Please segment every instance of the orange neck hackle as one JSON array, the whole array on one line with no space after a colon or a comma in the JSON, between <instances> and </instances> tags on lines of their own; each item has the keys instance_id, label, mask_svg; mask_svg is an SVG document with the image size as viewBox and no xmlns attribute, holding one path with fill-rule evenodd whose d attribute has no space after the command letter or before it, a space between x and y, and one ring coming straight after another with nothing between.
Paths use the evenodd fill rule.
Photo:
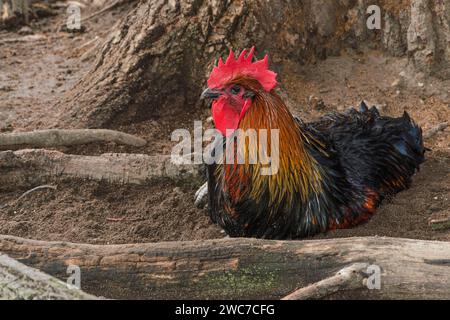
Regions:
<instances>
[{"instance_id":1,"label":"orange neck hackle","mask_svg":"<svg viewBox=\"0 0 450 320\"><path fill-rule=\"evenodd\" d=\"M262 197L266 187L268 191L270 205L280 205L293 203L295 195L300 195L302 201L306 202L311 193L319 193L321 189L321 174L317 162L307 151L305 145L305 139L309 139L303 133L299 125L279 96L274 91L266 92L255 79L239 78L233 81L255 92L255 97L245 116L240 120L239 127L243 132L249 129L257 130L264 129L269 131L266 137L270 137L270 130L278 129L279 135L278 147L279 163L277 172L272 175L260 175L262 165L259 161L255 164L224 164L224 179L228 190L237 201L242 198L249 197L255 199ZM244 146L238 145L242 149L236 151L250 154L259 147L250 145L248 141ZM266 150L271 150L271 142L269 138Z\"/></svg>"}]
</instances>

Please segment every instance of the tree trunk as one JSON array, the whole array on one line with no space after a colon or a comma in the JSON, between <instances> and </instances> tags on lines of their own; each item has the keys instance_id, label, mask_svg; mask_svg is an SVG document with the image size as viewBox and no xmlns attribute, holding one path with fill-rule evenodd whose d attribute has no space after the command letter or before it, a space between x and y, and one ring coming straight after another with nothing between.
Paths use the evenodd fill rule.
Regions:
<instances>
[{"instance_id":1,"label":"tree trunk","mask_svg":"<svg viewBox=\"0 0 450 320\"><path fill-rule=\"evenodd\" d=\"M28 0L0 0L0 30L2 26L15 26L23 23L28 24L29 20L29 11L30 9Z\"/></svg>"},{"instance_id":2,"label":"tree trunk","mask_svg":"<svg viewBox=\"0 0 450 320\"><path fill-rule=\"evenodd\" d=\"M0 254L0 299L11 300L89 300L97 298L73 287L71 287L59 280L32 268L28 267L5 255Z\"/></svg>"},{"instance_id":3,"label":"tree trunk","mask_svg":"<svg viewBox=\"0 0 450 320\"><path fill-rule=\"evenodd\" d=\"M303 63L331 55L337 55L343 47L381 48L395 55L410 55L413 63L418 69L429 73L441 70L449 70L450 52L445 42L449 35L449 16L450 0L444 0L437 3L430 0L417 0L396 2L364 0L354 1L307 0L299 1L277 0L218 0L214 1L194 0L169 1L164 0L142 1L113 30L103 46L91 71L60 101L62 112L56 125L62 127L106 127L127 121L136 121L171 114L176 115L187 110L192 113L200 106L198 98L207 76L220 55L227 54L228 48L240 49L256 45L256 54L261 57L265 52L270 53L272 67L279 73L281 81L283 75L282 62L286 60ZM372 4L379 4L381 8L382 30L369 30L366 25L367 9ZM423 40L423 35L430 36Z\"/></svg>"},{"instance_id":4,"label":"tree trunk","mask_svg":"<svg viewBox=\"0 0 450 320\"><path fill-rule=\"evenodd\" d=\"M78 265L81 269L81 284L83 289L93 294L114 298L189 299L279 299L305 286L323 280L317 284L300 291L299 296L317 296L318 290L324 293L324 287L332 288L325 297L335 299L351 298L366 299L450 299L450 243L444 242L375 237L298 241L276 241L256 239L225 239L201 241L114 245L93 245L29 240L10 236L0 236L0 250L24 263L61 279L66 279L67 265ZM365 263L381 268L380 289L369 290L366 286L344 285L336 291L336 283L341 278L348 279L348 266L360 266ZM368 269L363 280L372 272Z\"/></svg>"},{"instance_id":5,"label":"tree trunk","mask_svg":"<svg viewBox=\"0 0 450 320\"><path fill-rule=\"evenodd\" d=\"M304 16L301 12L303 5L290 4L286 1L275 1L270 5L265 1L229 1L225 0L211 1L176 1L158 0L156 1L142 1L136 9L129 13L118 27L114 29L100 52L94 67L73 89L61 103L66 107L62 114L60 125L65 126L100 127L107 126L120 115L122 119L133 121L170 114L176 114L183 110L195 108L207 74L219 53L225 53L227 47L239 48L254 45L263 50L272 51L275 41L279 46L280 53L286 45L281 45L284 41L264 38L269 32L278 39L283 37L273 34L273 30L288 29L290 25L302 25ZM294 23L281 27L286 22L285 17L290 10L292 14L298 13ZM289 51L301 51L300 47L293 48Z\"/></svg>"}]
</instances>

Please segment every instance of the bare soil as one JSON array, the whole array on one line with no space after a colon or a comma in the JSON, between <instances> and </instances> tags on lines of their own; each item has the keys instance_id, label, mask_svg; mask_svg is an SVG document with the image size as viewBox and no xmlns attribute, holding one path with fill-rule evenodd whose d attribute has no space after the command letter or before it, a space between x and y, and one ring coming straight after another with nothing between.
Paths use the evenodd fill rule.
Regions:
<instances>
[{"instance_id":1,"label":"bare soil","mask_svg":"<svg viewBox=\"0 0 450 320\"><path fill-rule=\"evenodd\" d=\"M208 239L225 237L223 231L211 223L205 210L194 208L193 198L197 185L179 185L165 180L151 186L120 186L88 181L55 181L58 190L47 189L34 192L16 202L25 189L0 193L0 233L42 240L60 240L101 244ZM450 122L449 83L433 79L426 79L410 70L405 58L392 58L375 51L356 52L349 51L312 65L300 65L285 61L279 66L283 93L293 112L307 120L313 120L330 111L341 111L364 100L379 105L382 113L394 116L401 115L405 109L426 131L443 122ZM65 17L61 10L59 15L33 23L32 28L35 35L43 35L45 39L2 44L3 40L24 37L13 31L0 31L0 132L24 131L52 127L60 110L55 109L56 101L79 80L95 61L95 48L106 36L127 6L88 22L85 33L55 32ZM367 223L352 229L334 231L314 237L387 236L450 241L450 231L433 231L428 223L431 218L450 216L450 130L447 129L426 140L426 146L431 149L421 170L414 178L411 188L384 202L372 219ZM205 120L211 114L207 110L194 113L170 114L166 117L122 125L115 129L138 135L150 142L143 148L122 147L114 144L92 145L58 149L64 152L78 154L100 154L106 152L128 152L154 154L168 154L173 144L170 140L170 133L176 128L192 128L194 120Z\"/></svg>"}]
</instances>

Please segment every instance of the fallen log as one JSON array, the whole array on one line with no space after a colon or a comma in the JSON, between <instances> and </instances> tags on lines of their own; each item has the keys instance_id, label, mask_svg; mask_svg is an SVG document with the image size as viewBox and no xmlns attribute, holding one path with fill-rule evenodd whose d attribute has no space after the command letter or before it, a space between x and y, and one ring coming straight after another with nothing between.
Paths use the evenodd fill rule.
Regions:
<instances>
[{"instance_id":1,"label":"fallen log","mask_svg":"<svg viewBox=\"0 0 450 320\"><path fill-rule=\"evenodd\" d=\"M11 236L0 236L0 250L27 265L34 267L63 280L67 277L66 272L67 265L78 265L81 269L82 288L91 294L113 298L184 299L279 299L301 288L328 278L340 270L355 263L367 263L380 269L380 289L369 290L366 286L356 287L345 287L323 298L392 299L450 299L450 242L444 242L377 237L295 241L281 241L232 238L215 240L114 245L95 245L29 240Z\"/></svg>"},{"instance_id":2,"label":"fallen log","mask_svg":"<svg viewBox=\"0 0 450 320\"><path fill-rule=\"evenodd\" d=\"M166 178L178 181L187 181L191 183L200 184L200 166L187 164L180 162L172 161L170 156L151 156L140 154L131 154L109 153L96 156L69 155L61 152L42 149L26 149L15 151L0 151L0 190L7 190L19 187L33 187L37 185L46 184L49 180L60 179L81 179L103 181L110 183L147 185L159 179Z\"/></svg>"},{"instance_id":3,"label":"fallen log","mask_svg":"<svg viewBox=\"0 0 450 320\"><path fill-rule=\"evenodd\" d=\"M0 254L0 299L11 300L86 300L97 299L96 297L88 294L55 278L41 272L40 271L24 265L5 255Z\"/></svg>"},{"instance_id":4,"label":"fallen log","mask_svg":"<svg viewBox=\"0 0 450 320\"><path fill-rule=\"evenodd\" d=\"M30 132L22 132L6 133L0 134L0 150L7 150L29 148L40 148L77 145L84 144L102 142L111 142L138 147L142 147L146 144L146 140L132 135L117 131L105 129L49 129L47 130L38 130Z\"/></svg>"}]
</instances>

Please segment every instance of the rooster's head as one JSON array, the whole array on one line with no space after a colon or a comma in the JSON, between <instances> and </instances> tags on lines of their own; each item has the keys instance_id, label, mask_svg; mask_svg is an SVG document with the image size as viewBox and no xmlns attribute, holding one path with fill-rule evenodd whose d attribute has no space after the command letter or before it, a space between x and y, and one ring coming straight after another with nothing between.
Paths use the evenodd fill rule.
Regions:
<instances>
[{"instance_id":1,"label":"rooster's head","mask_svg":"<svg viewBox=\"0 0 450 320\"><path fill-rule=\"evenodd\" d=\"M263 59L253 62L252 63L254 48L251 49L246 57L246 48L242 51L237 60L231 49L225 64L220 57L217 65L212 71L208 80L208 88L203 92L201 98L213 99L212 109L212 113L216 128L225 136L229 135L238 128L240 121L251 106L254 99L263 92L269 92L275 88L277 84L276 78L277 74L268 69L268 58L267 54Z\"/></svg>"}]
</instances>

